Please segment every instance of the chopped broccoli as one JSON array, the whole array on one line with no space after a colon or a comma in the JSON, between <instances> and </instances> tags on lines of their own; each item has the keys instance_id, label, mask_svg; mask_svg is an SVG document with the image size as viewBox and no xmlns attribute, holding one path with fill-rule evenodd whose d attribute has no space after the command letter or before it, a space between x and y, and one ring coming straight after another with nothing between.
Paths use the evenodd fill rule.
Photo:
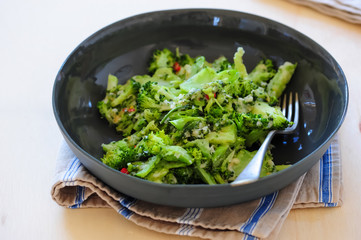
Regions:
<instances>
[{"instance_id":1,"label":"chopped broccoli","mask_svg":"<svg viewBox=\"0 0 361 240\"><path fill-rule=\"evenodd\" d=\"M137 104L140 110L152 109L160 112L167 111L171 110L173 107L173 100L177 98L176 97L168 88L164 86L160 86L155 82L150 81L143 84L141 88L137 97Z\"/></svg>"},{"instance_id":2,"label":"chopped broccoli","mask_svg":"<svg viewBox=\"0 0 361 240\"><path fill-rule=\"evenodd\" d=\"M216 73L214 69L207 67L206 67L190 78L182 83L181 85L180 83L180 89L184 90L182 91L188 92L192 90L193 89L201 89L208 83L212 82L216 76Z\"/></svg>"},{"instance_id":3,"label":"chopped broccoli","mask_svg":"<svg viewBox=\"0 0 361 240\"><path fill-rule=\"evenodd\" d=\"M230 149L228 145L219 145L215 151L212 157L213 165L214 167L218 167L222 164L223 160L227 157L231 150Z\"/></svg>"},{"instance_id":4,"label":"chopped broccoli","mask_svg":"<svg viewBox=\"0 0 361 240\"><path fill-rule=\"evenodd\" d=\"M135 122L139 120L135 116L137 111L136 106L136 96L138 93L140 87L139 83L132 80L127 81L125 85L118 85L118 78L112 75L108 75L108 81L106 97L101 101L97 102L97 107L101 115L106 118L109 123L116 126L117 131L122 132L123 136L129 136L133 129Z\"/></svg>"},{"instance_id":5,"label":"chopped broccoli","mask_svg":"<svg viewBox=\"0 0 361 240\"><path fill-rule=\"evenodd\" d=\"M232 68L232 64L230 63L226 57L222 56L218 58L213 62L212 66L216 71L217 72L221 72Z\"/></svg>"},{"instance_id":6,"label":"chopped broccoli","mask_svg":"<svg viewBox=\"0 0 361 240\"><path fill-rule=\"evenodd\" d=\"M121 140L116 142L112 142L108 144L102 144L103 151L105 152L104 156L101 159L103 163L115 169L120 170L121 168L126 167L128 162L132 161L134 159L135 155L134 149L128 146L128 144L124 141Z\"/></svg>"},{"instance_id":7,"label":"chopped broccoli","mask_svg":"<svg viewBox=\"0 0 361 240\"><path fill-rule=\"evenodd\" d=\"M156 165L160 160L160 156L158 155L157 155L150 157L146 162L142 162L132 163L128 164L128 167L135 176L143 178L148 175L151 171ZM136 169L137 168L137 171L133 171ZM136 167L134 167L135 165ZM139 166L136 166L137 165Z\"/></svg>"},{"instance_id":8,"label":"chopped broccoli","mask_svg":"<svg viewBox=\"0 0 361 240\"><path fill-rule=\"evenodd\" d=\"M179 48L177 48L176 51L176 62L177 62L182 66L184 66L188 64L189 65L193 65L193 64L195 60L191 57L190 56L189 54L183 54L179 52Z\"/></svg>"},{"instance_id":9,"label":"chopped broccoli","mask_svg":"<svg viewBox=\"0 0 361 240\"><path fill-rule=\"evenodd\" d=\"M282 114L279 107L275 106L298 65L287 62L276 69L270 59L262 60L248 73L243 61L244 51L240 46L234 56L232 64L226 57L222 56L209 63L203 55L193 58L187 54L181 54L177 48L174 54L169 49L157 50L153 53L149 68L149 74L133 76L123 86L114 75L109 75L105 98L97 103L100 114L123 135L123 139L103 145L104 154L102 158L103 163L117 170L126 168L130 175L136 177L159 183L172 184L225 184L233 181L246 166L255 154L257 147L270 131L284 129L292 124ZM262 166L261 177L266 176L282 169L287 166L277 166L273 163L271 151L269 149Z\"/></svg>"},{"instance_id":10,"label":"chopped broccoli","mask_svg":"<svg viewBox=\"0 0 361 240\"><path fill-rule=\"evenodd\" d=\"M166 48L162 50L155 50L153 54L152 58L150 62L148 70L150 73L154 73L157 69L164 68L172 68L175 61L175 57L174 54L168 49Z\"/></svg>"},{"instance_id":11,"label":"chopped broccoli","mask_svg":"<svg viewBox=\"0 0 361 240\"><path fill-rule=\"evenodd\" d=\"M268 124L271 125L267 128L270 130L272 129L276 129L280 130L286 128L291 124L287 119L282 113L281 109L278 107L273 107L268 104L265 102L256 101L251 111L254 114L258 114L262 116L262 118L268 118Z\"/></svg>"},{"instance_id":12,"label":"chopped broccoli","mask_svg":"<svg viewBox=\"0 0 361 240\"><path fill-rule=\"evenodd\" d=\"M237 129L235 125L233 123L229 125L221 128L219 131L215 132L211 132L206 136L205 137L210 143L215 144L232 144L236 142L237 134Z\"/></svg>"},{"instance_id":13,"label":"chopped broccoli","mask_svg":"<svg viewBox=\"0 0 361 240\"><path fill-rule=\"evenodd\" d=\"M245 53L244 49L241 47L239 47L234 55L234 61L235 69L240 73L241 77L242 78L244 79L248 76L246 68L243 62L243 56Z\"/></svg>"},{"instance_id":14,"label":"chopped broccoli","mask_svg":"<svg viewBox=\"0 0 361 240\"><path fill-rule=\"evenodd\" d=\"M200 117L194 117L188 116L190 117L184 117L180 118L170 121L171 124L179 130L182 130L187 123L191 121L204 121L204 118Z\"/></svg>"},{"instance_id":15,"label":"chopped broccoli","mask_svg":"<svg viewBox=\"0 0 361 240\"><path fill-rule=\"evenodd\" d=\"M194 160L187 152L185 149L179 146L165 146L162 150L162 154L161 154L163 158L164 159L168 161L179 161L183 162L188 165L192 164Z\"/></svg>"},{"instance_id":16,"label":"chopped broccoli","mask_svg":"<svg viewBox=\"0 0 361 240\"><path fill-rule=\"evenodd\" d=\"M272 78L267 86L268 95L271 97L279 98L282 94L291 78L297 66L297 64L293 64L289 62L285 62L284 64L280 66L277 72L273 78Z\"/></svg>"},{"instance_id":17,"label":"chopped broccoli","mask_svg":"<svg viewBox=\"0 0 361 240\"><path fill-rule=\"evenodd\" d=\"M256 66L247 77L249 79L254 83L260 86L264 87L271 78L275 75L276 71L272 62L270 59L266 59L259 62Z\"/></svg>"},{"instance_id":18,"label":"chopped broccoli","mask_svg":"<svg viewBox=\"0 0 361 240\"><path fill-rule=\"evenodd\" d=\"M199 183L200 181L200 179L198 179L196 174L193 168L187 167L182 167L178 168L173 168L171 171L173 175L176 179L178 184L192 184Z\"/></svg>"}]
</instances>

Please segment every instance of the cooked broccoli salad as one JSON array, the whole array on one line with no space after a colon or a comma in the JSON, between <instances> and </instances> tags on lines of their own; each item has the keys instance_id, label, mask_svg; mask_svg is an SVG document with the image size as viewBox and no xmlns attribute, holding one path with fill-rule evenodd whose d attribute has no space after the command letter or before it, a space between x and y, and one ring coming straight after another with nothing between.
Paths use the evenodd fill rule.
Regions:
<instances>
[{"instance_id":1,"label":"cooked broccoli salad","mask_svg":"<svg viewBox=\"0 0 361 240\"><path fill-rule=\"evenodd\" d=\"M117 77L109 74L105 98L97 104L100 114L122 135L121 140L103 144L104 155L101 160L107 165L124 173L158 183L177 184L222 184L232 182L242 171L252 158L269 131L284 129L292 124L285 118L277 105L278 100L295 71L296 64L286 62L276 68L270 59L261 60L252 71L248 72L243 62L244 49L239 47L234 55L233 63L223 56L209 63L203 56L193 58L187 54L181 54L177 48L174 53L168 49L154 51L149 67L149 75L135 75L123 85L119 84ZM274 173L286 166L275 166L269 149L262 166L261 177Z\"/></svg>"}]
</instances>

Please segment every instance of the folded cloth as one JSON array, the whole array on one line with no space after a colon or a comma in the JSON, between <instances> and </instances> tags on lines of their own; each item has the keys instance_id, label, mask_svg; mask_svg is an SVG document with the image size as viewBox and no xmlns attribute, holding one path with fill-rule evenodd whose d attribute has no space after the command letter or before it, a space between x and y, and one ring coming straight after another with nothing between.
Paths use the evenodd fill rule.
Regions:
<instances>
[{"instance_id":1,"label":"folded cloth","mask_svg":"<svg viewBox=\"0 0 361 240\"><path fill-rule=\"evenodd\" d=\"M327 15L333 16L353 23L361 24L361 0L287 0L295 3L307 6L314 9Z\"/></svg>"},{"instance_id":2,"label":"folded cloth","mask_svg":"<svg viewBox=\"0 0 361 240\"><path fill-rule=\"evenodd\" d=\"M337 137L332 142L330 147L321 159L310 171L288 186L281 190L255 200L230 206L211 208L181 208L158 205L135 199L113 190L88 172L78 159L71 151L64 140L59 151L54 184L51 191L52 197L59 205L70 208L111 207L126 218L138 225L157 231L169 234L195 236L206 239L229 239L276 239L279 231L290 210L298 208L321 207L333 207L342 205L341 162Z\"/></svg>"}]
</instances>

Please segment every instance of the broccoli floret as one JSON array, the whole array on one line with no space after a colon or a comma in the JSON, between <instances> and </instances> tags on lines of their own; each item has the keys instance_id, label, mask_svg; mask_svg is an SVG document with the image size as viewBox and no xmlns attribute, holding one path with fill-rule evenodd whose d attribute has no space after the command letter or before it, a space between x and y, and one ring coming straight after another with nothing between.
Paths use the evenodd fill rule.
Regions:
<instances>
[{"instance_id":1,"label":"broccoli floret","mask_svg":"<svg viewBox=\"0 0 361 240\"><path fill-rule=\"evenodd\" d=\"M274 97L278 99L282 94L291 78L297 66L297 64L293 64L289 62L285 62L284 64L279 67L277 72L273 78L270 81L267 86L267 90L268 94L270 97Z\"/></svg>"},{"instance_id":2,"label":"broccoli floret","mask_svg":"<svg viewBox=\"0 0 361 240\"><path fill-rule=\"evenodd\" d=\"M216 132L211 132L204 138L206 139L212 144L232 144L236 142L237 136L237 128L235 124L233 123L223 127L218 131Z\"/></svg>"},{"instance_id":3,"label":"broccoli floret","mask_svg":"<svg viewBox=\"0 0 361 240\"><path fill-rule=\"evenodd\" d=\"M264 159L263 162L261 170L260 177L262 177L270 175L272 173L277 172L277 168L272 159L272 156L270 152L267 153L269 154L266 154Z\"/></svg>"},{"instance_id":4,"label":"broccoli floret","mask_svg":"<svg viewBox=\"0 0 361 240\"><path fill-rule=\"evenodd\" d=\"M151 132L155 132L159 131L158 125L156 124L154 120L151 121L140 131L135 134L140 138L142 138L142 137L147 135Z\"/></svg>"},{"instance_id":5,"label":"broccoli floret","mask_svg":"<svg viewBox=\"0 0 361 240\"><path fill-rule=\"evenodd\" d=\"M185 147L197 147L205 158L210 159L211 159L211 149L209 143L210 142L206 139L197 139L186 143L184 146Z\"/></svg>"},{"instance_id":6,"label":"broccoli floret","mask_svg":"<svg viewBox=\"0 0 361 240\"><path fill-rule=\"evenodd\" d=\"M127 143L125 141L121 140L116 142L112 142L108 144L102 144L103 151L105 152L104 156L101 159L103 163L111 167L112 168L119 170L124 167L126 167L128 162L130 162L134 160L135 154L134 148L129 147Z\"/></svg>"},{"instance_id":7,"label":"broccoli floret","mask_svg":"<svg viewBox=\"0 0 361 240\"><path fill-rule=\"evenodd\" d=\"M105 98L97 103L97 107L102 117L105 117L110 124L118 126L122 125L118 128L122 128L121 132L128 132L132 130L133 121L134 119L128 115L134 115L136 112L135 103L136 96L139 90L140 84L130 79L126 84L122 85L118 85L118 79L112 75L108 75L108 81L107 92ZM127 135L128 133L124 134Z\"/></svg>"},{"instance_id":8,"label":"broccoli floret","mask_svg":"<svg viewBox=\"0 0 361 240\"><path fill-rule=\"evenodd\" d=\"M236 81L240 80L240 74L237 70L233 69L229 69L217 73L217 77L216 78L220 81L226 83L224 84L229 84L229 86L225 86L224 89L225 92L229 93L228 89L229 90L233 90L231 88L235 85L233 85Z\"/></svg>"},{"instance_id":9,"label":"broccoli floret","mask_svg":"<svg viewBox=\"0 0 361 240\"><path fill-rule=\"evenodd\" d=\"M291 124L284 116L278 107L273 107L268 104L269 103L256 101L252 108L250 112L246 113L233 113L230 118L236 123L238 135L246 139L246 146L249 147L257 142L261 143L264 139L268 132L272 130L279 130L283 129L287 127Z\"/></svg>"},{"instance_id":10,"label":"broccoli floret","mask_svg":"<svg viewBox=\"0 0 361 240\"><path fill-rule=\"evenodd\" d=\"M195 167L196 172L201 179L202 179L204 183L206 183L210 185L212 185L216 184L216 182L214 178L209 171L208 171L203 167L201 163L197 162L197 163Z\"/></svg>"},{"instance_id":11,"label":"broccoli floret","mask_svg":"<svg viewBox=\"0 0 361 240\"><path fill-rule=\"evenodd\" d=\"M169 114L169 119L173 120L185 117L196 117L201 116L202 113L198 110L200 109L192 108L188 108L188 106L182 106L184 107L180 107L175 111L171 112L170 116Z\"/></svg>"},{"instance_id":12,"label":"broccoli floret","mask_svg":"<svg viewBox=\"0 0 361 240\"><path fill-rule=\"evenodd\" d=\"M201 183L202 181L195 172L194 169L195 168L187 167L183 167L179 168L175 168L171 170L171 171L173 175L176 179L178 184L192 184Z\"/></svg>"},{"instance_id":13,"label":"broccoli floret","mask_svg":"<svg viewBox=\"0 0 361 240\"><path fill-rule=\"evenodd\" d=\"M149 66L148 70L150 73L154 73L157 69L164 68L169 68L173 67L175 61L175 57L174 54L168 49L166 48L162 50L155 50L153 53Z\"/></svg>"},{"instance_id":14,"label":"broccoli floret","mask_svg":"<svg viewBox=\"0 0 361 240\"><path fill-rule=\"evenodd\" d=\"M238 97L242 97L243 98L252 94L254 90L258 88L258 86L251 81L249 80L243 80L238 82L239 84L237 89L236 94Z\"/></svg>"},{"instance_id":15,"label":"broccoli floret","mask_svg":"<svg viewBox=\"0 0 361 240\"><path fill-rule=\"evenodd\" d=\"M261 114L247 113L233 113L232 118L232 119L235 123L237 127L238 132L242 135L247 134L249 133L251 129L269 129L270 127L270 119L268 118L262 117L262 115Z\"/></svg>"},{"instance_id":16,"label":"broccoli floret","mask_svg":"<svg viewBox=\"0 0 361 240\"><path fill-rule=\"evenodd\" d=\"M169 172L169 168L167 168L161 164L157 164L159 165L149 173L145 178L146 179L153 182L160 183L166 183L164 182L164 178Z\"/></svg>"},{"instance_id":17,"label":"broccoli floret","mask_svg":"<svg viewBox=\"0 0 361 240\"><path fill-rule=\"evenodd\" d=\"M172 145L173 143L172 139L162 131L155 133L151 133L145 136L139 144L135 148L138 154L142 154L144 152L154 155L159 155L163 159L167 161L179 161L184 163L188 165L192 164L194 160L187 152L183 147L179 146Z\"/></svg>"},{"instance_id":18,"label":"broccoli floret","mask_svg":"<svg viewBox=\"0 0 361 240\"><path fill-rule=\"evenodd\" d=\"M152 81L154 81L158 83L158 85L162 86L171 87L175 87L179 85L183 80L178 76L174 73L172 68L160 68L156 70L152 77Z\"/></svg>"},{"instance_id":19,"label":"broccoli floret","mask_svg":"<svg viewBox=\"0 0 361 240\"><path fill-rule=\"evenodd\" d=\"M111 110L111 107L108 100L102 100L97 103L97 108L99 109L99 113L100 113L102 117L106 118L106 120L110 123L114 122L113 121L114 114Z\"/></svg>"},{"instance_id":20,"label":"broccoli floret","mask_svg":"<svg viewBox=\"0 0 361 240\"><path fill-rule=\"evenodd\" d=\"M167 111L171 110L173 107L173 100L177 98L176 97L168 88L164 86L160 86L155 82L150 81L146 83L141 87L141 88L137 98L137 104L140 110L150 109L154 109L160 112Z\"/></svg>"},{"instance_id":21,"label":"broccoli floret","mask_svg":"<svg viewBox=\"0 0 361 240\"><path fill-rule=\"evenodd\" d=\"M235 69L240 73L240 77L243 79L244 79L248 76L246 68L243 62L243 56L245 52L243 48L241 47L239 47L234 55L233 61L234 60Z\"/></svg>"},{"instance_id":22,"label":"broccoli floret","mask_svg":"<svg viewBox=\"0 0 361 240\"><path fill-rule=\"evenodd\" d=\"M192 65L195 61L194 59L187 54L182 54L178 59L177 57L177 62L182 66L184 66L188 64L188 65Z\"/></svg>"},{"instance_id":23,"label":"broccoli floret","mask_svg":"<svg viewBox=\"0 0 361 240\"><path fill-rule=\"evenodd\" d=\"M260 86L265 87L265 86L270 79L275 75L276 71L272 62L270 59L268 59L260 61L247 77L247 79L251 80L254 83Z\"/></svg>"},{"instance_id":24,"label":"broccoli floret","mask_svg":"<svg viewBox=\"0 0 361 240\"><path fill-rule=\"evenodd\" d=\"M231 150L229 147L229 145L223 144L224 145L219 145L216 149L212 156L213 167L216 168L222 165L223 160L230 154Z\"/></svg>"},{"instance_id":25,"label":"broccoli floret","mask_svg":"<svg viewBox=\"0 0 361 240\"><path fill-rule=\"evenodd\" d=\"M168 161L179 161L184 163L188 165L192 164L194 162L194 158L192 158L191 154L190 156L187 152L183 147L179 146L164 146L161 153L162 158Z\"/></svg>"},{"instance_id":26,"label":"broccoli floret","mask_svg":"<svg viewBox=\"0 0 361 240\"><path fill-rule=\"evenodd\" d=\"M177 62L182 66L184 66L188 64L191 65L193 64L195 60L187 54L180 53L179 48L176 48L176 62Z\"/></svg>"},{"instance_id":27,"label":"broccoli floret","mask_svg":"<svg viewBox=\"0 0 361 240\"><path fill-rule=\"evenodd\" d=\"M107 87L107 91L111 91L115 88L117 87L118 83L118 78L116 76L109 74L108 77Z\"/></svg>"},{"instance_id":28,"label":"broccoli floret","mask_svg":"<svg viewBox=\"0 0 361 240\"><path fill-rule=\"evenodd\" d=\"M277 104L279 100L273 97L271 98L263 87L258 87L258 88L253 90L252 92L254 99L258 100L259 101L266 101L272 106Z\"/></svg>"},{"instance_id":29,"label":"broccoli floret","mask_svg":"<svg viewBox=\"0 0 361 240\"><path fill-rule=\"evenodd\" d=\"M217 73L225 70L231 69L232 65L228 60L226 57L222 56L218 58L212 63L212 67L216 70Z\"/></svg>"},{"instance_id":30,"label":"broccoli floret","mask_svg":"<svg viewBox=\"0 0 361 240\"><path fill-rule=\"evenodd\" d=\"M116 124L116 129L119 133L120 131L124 137L131 135L132 131L134 128L136 122L134 117L132 116L135 114L131 114L125 113L124 112L119 115L119 121L115 122Z\"/></svg>"},{"instance_id":31,"label":"broccoli floret","mask_svg":"<svg viewBox=\"0 0 361 240\"><path fill-rule=\"evenodd\" d=\"M187 80L180 84L180 89L184 91L184 92L188 92L192 90L193 89L202 89L206 84L211 82L215 80L216 74L215 70L209 67L205 67L207 68L204 68L196 74Z\"/></svg>"},{"instance_id":32,"label":"broccoli floret","mask_svg":"<svg viewBox=\"0 0 361 240\"><path fill-rule=\"evenodd\" d=\"M260 144L263 142L265 138L269 131L262 129L252 129L245 137L245 143L246 147L250 147L257 142Z\"/></svg>"},{"instance_id":33,"label":"broccoli floret","mask_svg":"<svg viewBox=\"0 0 361 240\"><path fill-rule=\"evenodd\" d=\"M127 83L123 85L117 85L120 86L117 93L117 97L111 101L111 106L114 107L121 105L127 100L132 97L132 101L138 93L140 86L141 85L137 82L131 79L132 80L127 81Z\"/></svg>"},{"instance_id":34,"label":"broccoli floret","mask_svg":"<svg viewBox=\"0 0 361 240\"><path fill-rule=\"evenodd\" d=\"M161 158L159 156L155 155L155 156L149 158L147 161L143 162L142 161L138 162L128 163L127 168L130 173L135 176L143 178L149 174L154 168L157 165Z\"/></svg>"},{"instance_id":35,"label":"broccoli floret","mask_svg":"<svg viewBox=\"0 0 361 240\"><path fill-rule=\"evenodd\" d=\"M233 113L232 118L235 123L237 127L238 134L245 139L245 144L249 147L253 145L256 141L261 141L265 138L264 137L268 132L271 128L270 120L271 119L262 117L263 116L259 114L247 113Z\"/></svg>"},{"instance_id":36,"label":"broccoli floret","mask_svg":"<svg viewBox=\"0 0 361 240\"><path fill-rule=\"evenodd\" d=\"M167 144L171 143L171 140L168 135L165 135L163 131L160 131L156 133L156 134L152 132L145 136L143 138L137 145L135 149L139 154L143 152L146 152L155 155L159 154L162 150L163 147Z\"/></svg>"},{"instance_id":37,"label":"broccoli floret","mask_svg":"<svg viewBox=\"0 0 361 240\"><path fill-rule=\"evenodd\" d=\"M144 117L148 123L149 122L150 122L154 120L156 121L160 119L161 115L160 112L155 109L145 109L143 113L144 113Z\"/></svg>"},{"instance_id":38,"label":"broccoli floret","mask_svg":"<svg viewBox=\"0 0 361 240\"><path fill-rule=\"evenodd\" d=\"M146 179L154 182L163 183L174 184L179 183L174 174L174 170L179 169L185 168L186 164L182 162L172 162L166 161L162 159L154 168L145 178Z\"/></svg>"},{"instance_id":39,"label":"broccoli floret","mask_svg":"<svg viewBox=\"0 0 361 240\"><path fill-rule=\"evenodd\" d=\"M177 73L177 75L181 77L185 80L187 80L189 79L198 73L203 69L207 67L211 68L212 66L211 64L206 61L205 57L201 56L194 59L187 59L187 63L180 68L180 69Z\"/></svg>"},{"instance_id":40,"label":"broccoli floret","mask_svg":"<svg viewBox=\"0 0 361 240\"><path fill-rule=\"evenodd\" d=\"M268 129L274 129L281 130L286 128L291 124L282 113L281 109L277 106L273 107L268 104L265 102L256 101L252 108L251 113L262 116L262 118L266 118L269 119L269 125Z\"/></svg>"},{"instance_id":41,"label":"broccoli floret","mask_svg":"<svg viewBox=\"0 0 361 240\"><path fill-rule=\"evenodd\" d=\"M141 131L146 125L147 127L147 120L143 117L141 117L134 123L133 128L136 132L137 132Z\"/></svg>"},{"instance_id":42,"label":"broccoli floret","mask_svg":"<svg viewBox=\"0 0 361 240\"><path fill-rule=\"evenodd\" d=\"M193 121L204 121L206 120L202 117L197 117L185 116L187 117L183 117L170 121L170 122L173 126L179 130L182 130L187 123Z\"/></svg>"}]
</instances>

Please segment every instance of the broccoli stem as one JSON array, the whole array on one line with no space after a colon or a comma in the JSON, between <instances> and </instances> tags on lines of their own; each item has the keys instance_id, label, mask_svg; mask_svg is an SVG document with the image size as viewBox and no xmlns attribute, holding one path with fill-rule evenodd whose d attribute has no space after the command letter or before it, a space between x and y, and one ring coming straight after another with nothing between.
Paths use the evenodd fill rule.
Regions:
<instances>
[{"instance_id":1,"label":"broccoli stem","mask_svg":"<svg viewBox=\"0 0 361 240\"><path fill-rule=\"evenodd\" d=\"M143 178L151 172L151 171L160 160L161 159L160 156L157 155L152 157L140 167L142 168L138 173L137 171L136 176Z\"/></svg>"},{"instance_id":2,"label":"broccoli stem","mask_svg":"<svg viewBox=\"0 0 361 240\"><path fill-rule=\"evenodd\" d=\"M199 166L197 164L196 169L197 171L202 180L206 183L210 185L212 185L217 184L215 180L212 175L205 170Z\"/></svg>"},{"instance_id":3,"label":"broccoli stem","mask_svg":"<svg viewBox=\"0 0 361 240\"><path fill-rule=\"evenodd\" d=\"M115 76L110 74L108 75L107 90L109 91L116 87L118 84L118 78Z\"/></svg>"},{"instance_id":4,"label":"broccoli stem","mask_svg":"<svg viewBox=\"0 0 361 240\"><path fill-rule=\"evenodd\" d=\"M167 120L172 113L186 106L179 106L177 107L176 107L170 110L163 118L160 122L161 125Z\"/></svg>"}]
</instances>

